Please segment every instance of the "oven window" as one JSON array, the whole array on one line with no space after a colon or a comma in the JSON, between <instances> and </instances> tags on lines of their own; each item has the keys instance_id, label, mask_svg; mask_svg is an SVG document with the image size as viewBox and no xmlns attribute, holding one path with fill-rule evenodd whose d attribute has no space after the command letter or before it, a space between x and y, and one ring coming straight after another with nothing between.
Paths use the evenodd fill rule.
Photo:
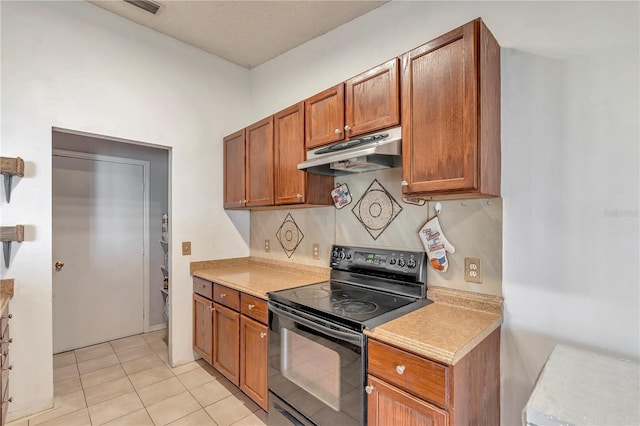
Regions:
<instances>
[{"instance_id":1,"label":"oven window","mask_svg":"<svg viewBox=\"0 0 640 426\"><path fill-rule=\"evenodd\" d=\"M335 410L340 411L340 357L337 352L290 329L282 328L282 339L281 372L285 377Z\"/></svg>"}]
</instances>

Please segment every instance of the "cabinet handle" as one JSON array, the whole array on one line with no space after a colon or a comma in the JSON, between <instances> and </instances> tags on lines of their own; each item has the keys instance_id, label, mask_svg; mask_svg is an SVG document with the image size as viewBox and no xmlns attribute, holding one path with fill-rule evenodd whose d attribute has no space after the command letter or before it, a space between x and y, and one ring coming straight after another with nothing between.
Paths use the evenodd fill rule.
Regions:
<instances>
[{"instance_id":1,"label":"cabinet handle","mask_svg":"<svg viewBox=\"0 0 640 426\"><path fill-rule=\"evenodd\" d=\"M225 293L220 293L220 297L223 298L227 296L227 294Z\"/></svg>"},{"instance_id":2,"label":"cabinet handle","mask_svg":"<svg viewBox=\"0 0 640 426\"><path fill-rule=\"evenodd\" d=\"M302 194L297 194L296 196L298 200L299 198L299 200L303 198L303 195Z\"/></svg>"},{"instance_id":3,"label":"cabinet handle","mask_svg":"<svg viewBox=\"0 0 640 426\"><path fill-rule=\"evenodd\" d=\"M6 316L2 316L2 319L10 319L12 318L12 314L10 314Z\"/></svg>"},{"instance_id":4,"label":"cabinet handle","mask_svg":"<svg viewBox=\"0 0 640 426\"><path fill-rule=\"evenodd\" d=\"M374 388L373 386L367 385L365 388L365 390L367 394L371 394L373 392Z\"/></svg>"},{"instance_id":5,"label":"cabinet handle","mask_svg":"<svg viewBox=\"0 0 640 426\"><path fill-rule=\"evenodd\" d=\"M409 185L407 181L403 180L401 183L402 186L404 187Z\"/></svg>"},{"instance_id":6,"label":"cabinet handle","mask_svg":"<svg viewBox=\"0 0 640 426\"><path fill-rule=\"evenodd\" d=\"M248 304L248 309L251 310L256 306L252 304Z\"/></svg>"},{"instance_id":7,"label":"cabinet handle","mask_svg":"<svg viewBox=\"0 0 640 426\"><path fill-rule=\"evenodd\" d=\"M350 126L349 125L345 125L344 128L345 131L347 132L351 130Z\"/></svg>"},{"instance_id":8,"label":"cabinet handle","mask_svg":"<svg viewBox=\"0 0 640 426\"><path fill-rule=\"evenodd\" d=\"M197 286L199 287L197 288L203 289L207 287L206 285L202 284Z\"/></svg>"},{"instance_id":9,"label":"cabinet handle","mask_svg":"<svg viewBox=\"0 0 640 426\"><path fill-rule=\"evenodd\" d=\"M397 373L401 375L403 374L405 370L405 366L401 365L397 365L395 370L396 370Z\"/></svg>"},{"instance_id":10,"label":"cabinet handle","mask_svg":"<svg viewBox=\"0 0 640 426\"><path fill-rule=\"evenodd\" d=\"M4 403L6 402L10 403L14 400L12 399L14 398L10 397L6 400L2 402Z\"/></svg>"},{"instance_id":11,"label":"cabinet handle","mask_svg":"<svg viewBox=\"0 0 640 426\"><path fill-rule=\"evenodd\" d=\"M11 343L13 342L13 338L9 338L9 339L4 341L0 341L0 343Z\"/></svg>"},{"instance_id":12,"label":"cabinet handle","mask_svg":"<svg viewBox=\"0 0 640 426\"><path fill-rule=\"evenodd\" d=\"M341 130L339 129L335 129L334 133L337 135L341 134Z\"/></svg>"},{"instance_id":13,"label":"cabinet handle","mask_svg":"<svg viewBox=\"0 0 640 426\"><path fill-rule=\"evenodd\" d=\"M267 334L263 332L261 332L260 335L261 339L262 338L266 337Z\"/></svg>"},{"instance_id":14,"label":"cabinet handle","mask_svg":"<svg viewBox=\"0 0 640 426\"><path fill-rule=\"evenodd\" d=\"M14 369L13 368L13 367L14 366L10 365L8 367L0 369L3 371L10 370Z\"/></svg>"},{"instance_id":15,"label":"cabinet handle","mask_svg":"<svg viewBox=\"0 0 640 426\"><path fill-rule=\"evenodd\" d=\"M215 309L214 307L210 307L210 311L212 312L216 310Z\"/></svg>"}]
</instances>

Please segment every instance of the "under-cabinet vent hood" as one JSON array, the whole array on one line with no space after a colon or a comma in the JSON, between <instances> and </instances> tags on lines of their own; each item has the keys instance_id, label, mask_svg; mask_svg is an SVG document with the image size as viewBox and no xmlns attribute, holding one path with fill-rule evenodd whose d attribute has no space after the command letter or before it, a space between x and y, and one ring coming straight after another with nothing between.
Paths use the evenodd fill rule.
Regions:
<instances>
[{"instance_id":1,"label":"under-cabinet vent hood","mask_svg":"<svg viewBox=\"0 0 640 426\"><path fill-rule=\"evenodd\" d=\"M298 164L298 169L317 174L334 176L371 171L386 168L401 167L401 128L397 127L380 132L367 135L311 150L307 152L307 160L302 163Z\"/></svg>"}]
</instances>

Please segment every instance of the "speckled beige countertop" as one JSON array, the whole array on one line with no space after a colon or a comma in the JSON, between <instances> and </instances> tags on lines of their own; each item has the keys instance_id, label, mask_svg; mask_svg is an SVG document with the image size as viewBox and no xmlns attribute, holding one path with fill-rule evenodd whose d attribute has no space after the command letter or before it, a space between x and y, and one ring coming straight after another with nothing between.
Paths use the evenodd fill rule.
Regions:
<instances>
[{"instance_id":1,"label":"speckled beige countertop","mask_svg":"<svg viewBox=\"0 0 640 426\"><path fill-rule=\"evenodd\" d=\"M251 257L199 262L192 262L190 268L192 275L215 282L260 298L267 299L267 292L274 291L325 281L329 279L330 269L305 265L295 264Z\"/></svg>"},{"instance_id":2,"label":"speckled beige countertop","mask_svg":"<svg viewBox=\"0 0 640 426\"><path fill-rule=\"evenodd\" d=\"M429 287L428 296L434 303L370 330L365 330L365 334L374 339L450 365L457 363L479 343L502 324L502 298L498 297L447 289L440 287Z\"/></svg>"},{"instance_id":3,"label":"speckled beige countertop","mask_svg":"<svg viewBox=\"0 0 640 426\"><path fill-rule=\"evenodd\" d=\"M14 291L14 279L0 279L0 313L3 313L9 301L13 297Z\"/></svg>"}]
</instances>

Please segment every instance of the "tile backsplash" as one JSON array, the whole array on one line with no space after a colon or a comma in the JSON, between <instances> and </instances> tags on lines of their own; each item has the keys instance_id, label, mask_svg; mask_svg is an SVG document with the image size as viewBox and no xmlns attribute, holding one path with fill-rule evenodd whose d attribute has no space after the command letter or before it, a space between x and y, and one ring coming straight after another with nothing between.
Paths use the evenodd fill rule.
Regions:
<instances>
[{"instance_id":1,"label":"tile backsplash","mask_svg":"<svg viewBox=\"0 0 640 426\"><path fill-rule=\"evenodd\" d=\"M347 184L352 196L352 202L339 210L333 207L291 209L260 211L252 211L250 222L250 240L251 256L311 265L328 267L331 244L336 244L416 250L425 251L417 232L434 213L435 202L428 202L421 207L401 201L401 169L396 168L371 172L335 177L336 184ZM436 271L428 266L428 285L439 286L480 293L502 296L502 198L497 198L456 201L441 201L442 208L439 219L443 232L456 249L454 254L448 254L449 268L444 274ZM387 193L403 208L375 240L352 211L375 179ZM290 258L278 241L276 233L286 219L289 213L304 236ZM464 282L465 257L481 258L483 278L482 284ZM319 259L313 259L313 246L316 242L320 246ZM270 240L270 252L265 252L265 239Z\"/></svg>"}]
</instances>

